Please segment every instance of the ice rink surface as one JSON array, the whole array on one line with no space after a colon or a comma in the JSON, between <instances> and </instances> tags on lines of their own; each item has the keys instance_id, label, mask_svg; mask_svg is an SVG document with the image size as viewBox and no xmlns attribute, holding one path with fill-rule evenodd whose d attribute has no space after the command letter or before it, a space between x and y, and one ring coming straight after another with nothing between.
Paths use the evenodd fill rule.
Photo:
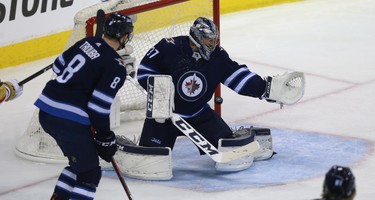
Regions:
<instances>
[{"instance_id":1,"label":"ice rink surface","mask_svg":"<svg viewBox=\"0 0 375 200\"><path fill-rule=\"evenodd\" d=\"M305 96L298 104L280 109L277 105L246 97L242 97L223 87L223 118L231 125L252 125L271 128L274 140L274 147L278 154L269 161L256 162L248 169L242 172L227 174L215 173L212 162L207 156L198 156L197 151L190 142L183 139L178 141L174 154L174 178L170 181L157 182L137 180L126 178L129 187L135 199L148 200L160 199L167 200L183 199L189 200L198 199L233 200L251 199L255 200L286 199L291 200L312 199L320 196L324 174L333 163L351 166L357 182L357 195L355 199L362 200L374 200L375 168L374 143L375 135L375 0L311 0L297 3L287 4L223 15L221 19L221 45L226 49L233 59L248 66L253 71L263 76L281 74L286 71L301 71L305 73L307 82ZM25 85L23 96L12 102L3 103L0 107L0 199L9 200L32 200L49 199L63 165L37 163L17 157L13 151L17 140L25 131L36 107L32 105L51 74L46 73ZM109 172L105 172L97 192L96 199L127 199L119 181ZM55 57L45 59L11 68L0 69L1 80L16 78L20 80L49 64Z\"/></svg>"}]
</instances>

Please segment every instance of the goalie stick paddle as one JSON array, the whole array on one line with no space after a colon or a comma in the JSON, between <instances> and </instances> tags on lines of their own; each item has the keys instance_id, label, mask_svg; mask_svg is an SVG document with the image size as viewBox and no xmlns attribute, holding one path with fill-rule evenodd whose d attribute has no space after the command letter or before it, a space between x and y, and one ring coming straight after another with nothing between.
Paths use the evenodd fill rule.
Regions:
<instances>
[{"instance_id":1,"label":"goalie stick paddle","mask_svg":"<svg viewBox=\"0 0 375 200\"><path fill-rule=\"evenodd\" d=\"M239 159L248 155L256 152L259 148L259 143L256 141L250 143L244 146L235 149L230 151L221 152L206 139L180 116L176 114L173 114L171 119L173 124L196 145L216 162L220 163L224 163Z\"/></svg>"},{"instance_id":2,"label":"goalie stick paddle","mask_svg":"<svg viewBox=\"0 0 375 200\"><path fill-rule=\"evenodd\" d=\"M101 9L100 8L97 12L96 16L97 20L97 24L96 28L95 37L101 37L104 31L105 16L105 12ZM23 80L19 82L19 85L22 86L28 82L42 74L47 71L53 67L53 63L49 65L40 70L33 74Z\"/></svg>"},{"instance_id":3,"label":"goalie stick paddle","mask_svg":"<svg viewBox=\"0 0 375 200\"><path fill-rule=\"evenodd\" d=\"M124 178L123 177L119 168L115 159L114 160L113 156L111 162L114 169L120 181L127 196L129 200L133 200L133 198L127 185Z\"/></svg>"}]
</instances>

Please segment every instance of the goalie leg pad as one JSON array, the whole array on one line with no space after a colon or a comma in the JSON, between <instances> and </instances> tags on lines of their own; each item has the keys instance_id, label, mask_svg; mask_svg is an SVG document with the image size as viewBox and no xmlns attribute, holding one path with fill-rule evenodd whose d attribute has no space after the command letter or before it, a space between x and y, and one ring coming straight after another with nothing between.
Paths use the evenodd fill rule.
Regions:
<instances>
[{"instance_id":1,"label":"goalie leg pad","mask_svg":"<svg viewBox=\"0 0 375 200\"><path fill-rule=\"evenodd\" d=\"M236 137L240 137L244 135L255 135L255 140L259 142L260 147L258 151L254 154L254 161L256 161L265 160L270 158L275 154L273 150L272 139L272 137L270 129L266 128L253 127L247 128L241 127L236 130L233 131L233 135Z\"/></svg>"},{"instance_id":2,"label":"goalie leg pad","mask_svg":"<svg viewBox=\"0 0 375 200\"><path fill-rule=\"evenodd\" d=\"M255 161L265 160L270 158L274 155L272 142L272 138L270 129L264 128L257 128L253 127L249 129L250 132L255 135L255 140L259 142L260 146L260 149L255 153L254 158Z\"/></svg>"},{"instance_id":3,"label":"goalie leg pad","mask_svg":"<svg viewBox=\"0 0 375 200\"><path fill-rule=\"evenodd\" d=\"M225 163L216 163L215 167L217 171L228 172L234 172L244 170L248 168L252 165L254 158L254 154L250 154L237 160L232 161ZM221 139L219 140L218 149L223 152L226 151L235 149L253 142L257 142L255 140L255 135L247 134L248 135L244 135L234 138L226 139Z\"/></svg>"},{"instance_id":4,"label":"goalie leg pad","mask_svg":"<svg viewBox=\"0 0 375 200\"><path fill-rule=\"evenodd\" d=\"M123 142L121 139L117 138L117 142L118 150L114 157L116 160L122 173L130 177L145 180L169 180L173 177L172 170L172 164L171 149L168 147L146 147L138 146L134 144L130 144L127 142Z\"/></svg>"}]
</instances>

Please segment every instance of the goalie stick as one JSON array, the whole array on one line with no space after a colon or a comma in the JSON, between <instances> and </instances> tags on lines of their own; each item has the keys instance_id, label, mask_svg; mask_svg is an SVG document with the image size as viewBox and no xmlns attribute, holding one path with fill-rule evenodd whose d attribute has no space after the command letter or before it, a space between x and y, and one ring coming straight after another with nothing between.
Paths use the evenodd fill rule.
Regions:
<instances>
[{"instance_id":1,"label":"goalie stick","mask_svg":"<svg viewBox=\"0 0 375 200\"><path fill-rule=\"evenodd\" d=\"M224 163L239 159L248 155L256 152L259 148L259 143L256 141L250 143L244 146L235 149L230 151L221 152L189 124L181 117L177 114L173 114L171 119L173 124L196 145L216 162L220 163Z\"/></svg>"},{"instance_id":2,"label":"goalie stick","mask_svg":"<svg viewBox=\"0 0 375 200\"><path fill-rule=\"evenodd\" d=\"M100 8L97 12L96 16L97 20L97 24L96 28L95 37L101 37L104 31L105 16L105 12L101 9ZM42 69L31 75L18 83L20 84L18 85L22 86L28 82L42 74L47 71L53 67L53 63L52 63Z\"/></svg>"},{"instance_id":3,"label":"goalie stick","mask_svg":"<svg viewBox=\"0 0 375 200\"><path fill-rule=\"evenodd\" d=\"M244 146L234 149L230 151L221 152L189 124L182 117L177 114L173 113L171 118L172 124L176 127L204 152L212 159L216 162L221 163L229 162L235 160L239 159L243 157L256 152L259 148L259 142L255 141ZM131 82L136 87L147 96L147 91L142 87L131 77L127 77L127 81ZM152 102L147 101L151 104Z\"/></svg>"}]
</instances>

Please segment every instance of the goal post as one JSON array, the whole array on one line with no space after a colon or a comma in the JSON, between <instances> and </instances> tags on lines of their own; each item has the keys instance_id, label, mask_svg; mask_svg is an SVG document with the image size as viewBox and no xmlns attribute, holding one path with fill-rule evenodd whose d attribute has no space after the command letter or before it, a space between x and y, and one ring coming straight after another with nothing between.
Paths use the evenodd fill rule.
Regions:
<instances>
[{"instance_id":1,"label":"goal post","mask_svg":"<svg viewBox=\"0 0 375 200\"><path fill-rule=\"evenodd\" d=\"M88 36L93 36L96 25L96 16L97 10L103 9L107 16L114 12L118 12L130 16L134 22L134 34L131 43L134 51L131 55L136 58L135 66L138 66L143 57L149 49L162 39L182 35L188 35L190 27L196 18L202 16L210 18L220 27L220 23L219 0L109 0L111 1L102 2L81 10L75 15L74 22L74 27L66 45L65 50L81 39ZM118 99L112 109L116 108L120 114L119 124L115 123L117 127L112 127L116 134L124 135L131 138L140 135L146 112L146 98L143 92L131 81L125 81L124 85L119 91L116 98ZM53 163L61 163L68 161L63 155L53 138L43 131L38 119L38 110L36 109L25 132L18 141L15 150L17 155L24 158L38 162ZM215 110L220 113L220 105L215 105ZM220 88L215 91L220 93ZM113 120L112 112L110 119Z\"/></svg>"}]
</instances>

